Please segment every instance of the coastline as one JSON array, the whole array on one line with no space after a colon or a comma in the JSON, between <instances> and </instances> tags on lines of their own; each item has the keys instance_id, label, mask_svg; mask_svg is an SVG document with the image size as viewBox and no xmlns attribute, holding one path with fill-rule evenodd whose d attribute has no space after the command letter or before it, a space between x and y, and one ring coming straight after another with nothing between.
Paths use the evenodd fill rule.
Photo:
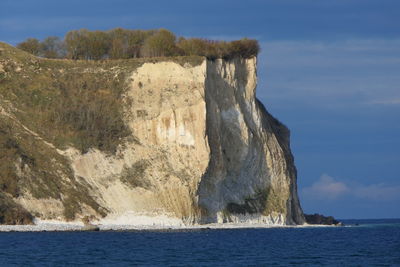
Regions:
<instances>
[{"instance_id":1,"label":"coastline","mask_svg":"<svg viewBox=\"0 0 400 267\"><path fill-rule=\"evenodd\" d=\"M36 220L35 224L31 225L0 225L0 232L53 232L98 231L174 231L191 230L226 229L273 228L303 228L326 227L334 227L337 225L313 225L309 224L297 225L267 224L241 223L214 223L210 224L178 225L144 225L122 224L94 224L86 225L81 222L69 222L50 220L48 221Z\"/></svg>"}]
</instances>

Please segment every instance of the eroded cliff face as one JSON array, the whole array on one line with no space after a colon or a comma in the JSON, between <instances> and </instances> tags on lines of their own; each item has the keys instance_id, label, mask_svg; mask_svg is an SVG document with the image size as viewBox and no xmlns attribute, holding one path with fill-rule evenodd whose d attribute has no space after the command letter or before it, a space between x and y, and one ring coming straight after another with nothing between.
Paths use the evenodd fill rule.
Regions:
<instances>
[{"instance_id":1,"label":"eroded cliff face","mask_svg":"<svg viewBox=\"0 0 400 267\"><path fill-rule=\"evenodd\" d=\"M256 71L256 58L244 60L238 59L227 62L220 60L207 62L206 94L207 112L207 134L211 149L209 165L207 171L201 180L199 191L199 203L206 211L202 219L206 222L246 222L289 224L302 224L304 220L297 196L296 181L296 171L289 146L289 132L287 128L272 117L255 97L257 80Z\"/></svg>"},{"instance_id":2,"label":"eroded cliff face","mask_svg":"<svg viewBox=\"0 0 400 267\"><path fill-rule=\"evenodd\" d=\"M114 153L108 153L92 147L85 153L70 145L66 147L57 146L21 122L18 116L19 112L7 98L5 92L0 99L1 113L0 118L16 129L6 133L11 136L19 135L18 139L43 148L28 155L42 159L47 163L36 160L36 165L25 163L23 154L14 152L15 179L28 180L33 187L22 183L16 184L21 187L17 194L4 193L22 208L38 218L63 220L89 218L92 222L130 224L156 224L169 225L231 222L281 224L304 224L304 217L298 201L296 185L296 171L289 145L289 130L269 114L255 96L257 78L256 73L256 58L238 60L201 60L199 64L176 62L169 60L139 63L132 70L113 67L106 71L124 80L125 88L120 98L123 121L130 131L128 136L122 137ZM52 185L51 190L59 192L36 194L32 188L45 185L35 182L35 173L46 167ZM7 79L6 69L14 71L21 66L4 61L0 70ZM98 66L91 66L87 72L98 72ZM71 67L63 66L63 73ZM66 217L66 208L72 215Z\"/></svg>"}]
</instances>

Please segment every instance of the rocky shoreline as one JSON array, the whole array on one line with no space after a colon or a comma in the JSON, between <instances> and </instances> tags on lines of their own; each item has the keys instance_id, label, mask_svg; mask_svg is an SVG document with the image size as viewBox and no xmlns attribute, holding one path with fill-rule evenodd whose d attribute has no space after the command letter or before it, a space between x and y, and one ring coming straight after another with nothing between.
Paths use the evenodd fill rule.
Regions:
<instances>
[{"instance_id":1,"label":"rocky shoreline","mask_svg":"<svg viewBox=\"0 0 400 267\"><path fill-rule=\"evenodd\" d=\"M193 225L187 226L183 225L179 226L173 226L153 225L155 226L144 225L140 226L136 225L101 225L103 224L95 225L86 225L79 223L52 223L42 223L30 225L0 225L0 232L74 232L85 231L89 232L98 231L180 231L220 229L235 229L258 228L298 228L321 227L333 227L342 225L340 224L314 224L292 225L280 225L276 224L272 225L266 224L232 223Z\"/></svg>"},{"instance_id":2,"label":"rocky shoreline","mask_svg":"<svg viewBox=\"0 0 400 267\"><path fill-rule=\"evenodd\" d=\"M104 221L92 222L88 220L67 222L58 220L47 220L33 219L30 224L22 224L10 225L4 224L0 225L0 232L37 232L80 231L168 231L191 230L214 229L232 229L255 228L293 228L316 227L343 226L343 223L330 216L326 216L316 213L314 214L305 214L306 223L299 225L288 225L276 220L262 222L260 221L250 221L223 223L197 224L191 225L187 225L182 222L167 220L163 217L144 218L136 216L132 222L132 218L120 217L122 218L114 218ZM149 220L145 219L149 219L154 222L149 225Z\"/></svg>"}]
</instances>

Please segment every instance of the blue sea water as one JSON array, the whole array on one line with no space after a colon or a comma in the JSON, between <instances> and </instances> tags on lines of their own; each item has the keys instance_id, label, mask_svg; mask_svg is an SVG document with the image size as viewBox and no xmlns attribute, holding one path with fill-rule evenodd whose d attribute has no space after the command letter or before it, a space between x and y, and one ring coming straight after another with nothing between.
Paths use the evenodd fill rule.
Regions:
<instances>
[{"instance_id":1,"label":"blue sea water","mask_svg":"<svg viewBox=\"0 0 400 267\"><path fill-rule=\"evenodd\" d=\"M364 266L370 265L393 266L400 265L400 219L391 219L389 220L342 220L348 226L342 227L280 228L258 229L211 229L183 231L152 231L66 232L7 232L0 233L0 266L10 265L29 266L41 265L50 266L77 266L82 265L105 266L265 266L305 265Z\"/></svg>"}]
</instances>

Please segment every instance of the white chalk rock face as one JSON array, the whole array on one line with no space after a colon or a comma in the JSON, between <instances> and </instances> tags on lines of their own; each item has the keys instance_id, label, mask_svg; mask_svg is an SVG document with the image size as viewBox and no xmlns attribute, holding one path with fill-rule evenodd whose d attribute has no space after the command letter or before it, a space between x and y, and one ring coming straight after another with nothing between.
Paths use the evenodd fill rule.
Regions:
<instances>
[{"instance_id":1,"label":"white chalk rock face","mask_svg":"<svg viewBox=\"0 0 400 267\"><path fill-rule=\"evenodd\" d=\"M201 179L198 191L199 199L199 205L203 212L201 222L248 222L280 224L302 224L304 220L302 211L299 204L296 185L296 171L289 146L289 132L287 128L271 116L255 97L255 92L257 80L256 73L256 58L251 59L227 61L219 60L207 62L206 94L207 118L207 137L210 148L210 160L206 172Z\"/></svg>"},{"instance_id":2,"label":"white chalk rock face","mask_svg":"<svg viewBox=\"0 0 400 267\"><path fill-rule=\"evenodd\" d=\"M228 60L204 60L202 64L193 66L188 63L183 65L170 61L143 64L127 77L128 88L123 97L124 123L130 128L132 135L122 141L114 156L95 149L83 154L74 148L63 150L53 148L58 154L66 159L76 181L98 205L97 211L82 203L76 218L90 218L91 223L167 227L211 223L264 224L278 225L303 224L304 218L297 195L296 180L296 171L289 145L289 130L269 114L255 96L257 80L256 69L256 58ZM34 199L27 194L19 197L16 201L31 213L43 220L63 220L63 204L53 199Z\"/></svg>"},{"instance_id":3,"label":"white chalk rock face","mask_svg":"<svg viewBox=\"0 0 400 267\"><path fill-rule=\"evenodd\" d=\"M119 218L125 214L139 214L154 217L154 224L160 224L159 216L167 216L180 219L184 224L232 222L239 223L300 224L304 222L296 191L296 172L289 146L289 130L267 113L263 106L255 97L256 81L256 59L246 59L205 61L199 67L183 66L172 62L146 63L133 73L130 80L131 86L125 97L126 122L132 130L134 141L121 147L118 156L106 158L93 151L83 156L79 155L73 161L75 173L88 181L97 193L100 205L110 211L108 217Z\"/></svg>"}]
</instances>

